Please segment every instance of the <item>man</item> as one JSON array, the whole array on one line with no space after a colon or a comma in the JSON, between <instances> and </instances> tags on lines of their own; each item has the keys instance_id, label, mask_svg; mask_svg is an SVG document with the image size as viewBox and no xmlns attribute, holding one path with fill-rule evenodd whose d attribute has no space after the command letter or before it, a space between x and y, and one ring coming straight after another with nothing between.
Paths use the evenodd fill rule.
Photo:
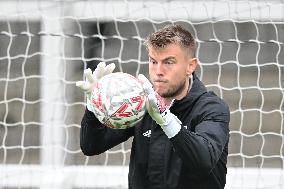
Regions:
<instances>
[{"instance_id":1,"label":"man","mask_svg":"<svg viewBox=\"0 0 284 189\"><path fill-rule=\"evenodd\" d=\"M149 72L151 84L142 74L138 78L142 81L147 98L147 112L142 121L135 127L123 130L110 129L101 124L88 107L82 120L81 137L81 148L84 154L89 156L102 153L120 143L125 141L132 136L134 136L132 145L129 169L129 189L146 189L150 188L173 189L217 189L224 188L226 181L226 166L228 151L230 113L226 104L212 92L207 92L205 87L195 74L195 70L197 66L197 60L195 56L196 45L191 33L178 25L170 25L153 33L146 39L145 43L149 56ZM80 81L77 85L88 93L94 82L104 75L113 72L114 64L107 65L100 63L88 83Z\"/></svg>"}]
</instances>

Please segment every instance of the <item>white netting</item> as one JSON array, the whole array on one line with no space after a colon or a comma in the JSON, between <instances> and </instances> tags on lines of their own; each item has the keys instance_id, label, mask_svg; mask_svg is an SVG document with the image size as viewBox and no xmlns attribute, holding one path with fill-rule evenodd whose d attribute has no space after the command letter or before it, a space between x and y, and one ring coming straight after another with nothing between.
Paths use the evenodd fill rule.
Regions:
<instances>
[{"instance_id":1,"label":"white netting","mask_svg":"<svg viewBox=\"0 0 284 189\"><path fill-rule=\"evenodd\" d=\"M225 188L284 188L284 44L284 4L281 0L259 1L231 1L227 0L211 1L100 1L0 1L0 8L0 170L0 188L127 188L127 167L129 160L131 140L120 145L99 156L87 157L82 154L79 147L79 135L80 123L84 110L84 94L75 87L75 82L82 79L84 68L94 68L99 61L115 62L117 71L123 71L135 75L142 73L148 75L147 54L143 46L143 39L151 32L169 23L178 23L189 29L197 39L200 64L197 74L210 90L214 91L227 102L231 111L230 137L228 167L228 182Z\"/></svg>"}]
</instances>

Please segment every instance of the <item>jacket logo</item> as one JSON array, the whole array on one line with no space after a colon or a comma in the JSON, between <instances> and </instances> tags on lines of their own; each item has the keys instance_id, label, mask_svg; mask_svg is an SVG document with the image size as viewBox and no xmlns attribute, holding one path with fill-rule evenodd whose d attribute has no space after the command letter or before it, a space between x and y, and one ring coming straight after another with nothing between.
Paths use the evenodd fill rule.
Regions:
<instances>
[{"instance_id":1,"label":"jacket logo","mask_svg":"<svg viewBox=\"0 0 284 189\"><path fill-rule=\"evenodd\" d=\"M151 130L149 130L145 132L144 131L143 136L150 138L151 136Z\"/></svg>"}]
</instances>

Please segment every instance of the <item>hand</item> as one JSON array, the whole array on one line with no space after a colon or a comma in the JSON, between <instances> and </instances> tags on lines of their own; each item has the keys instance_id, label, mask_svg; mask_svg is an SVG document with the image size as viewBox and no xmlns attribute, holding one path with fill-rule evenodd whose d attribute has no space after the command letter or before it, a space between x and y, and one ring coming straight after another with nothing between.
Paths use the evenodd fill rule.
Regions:
<instances>
[{"instance_id":1,"label":"hand","mask_svg":"<svg viewBox=\"0 0 284 189\"><path fill-rule=\"evenodd\" d=\"M161 126L162 129L168 137L168 138L172 138L173 137L180 131L182 122L173 114L170 111L167 107L163 99L159 94L155 92L150 82L144 75L140 74L139 73L138 78L142 83L143 88L147 97L147 99L146 106L149 114L156 123Z\"/></svg>"},{"instance_id":2,"label":"hand","mask_svg":"<svg viewBox=\"0 0 284 189\"><path fill-rule=\"evenodd\" d=\"M157 124L162 125L163 125L167 122L166 121L163 117L166 113L168 109L167 110L166 105L162 97L156 92L154 90L152 87L152 85L150 82L144 75L140 74L139 73L138 78L142 83L143 88L147 96L147 100L146 105L148 112L153 119L154 120L155 120Z\"/></svg>"},{"instance_id":3,"label":"hand","mask_svg":"<svg viewBox=\"0 0 284 189\"><path fill-rule=\"evenodd\" d=\"M84 75L86 79L85 81L78 81L76 82L76 86L80 88L86 93L87 97L87 109L90 111L94 112L92 107L91 105L90 96L91 98L91 93L93 89L98 81L100 79L104 76L109 74L112 73L115 68L115 64L113 63L106 65L105 62L100 62L97 66L97 67L93 73L92 72L90 68L84 70Z\"/></svg>"}]
</instances>

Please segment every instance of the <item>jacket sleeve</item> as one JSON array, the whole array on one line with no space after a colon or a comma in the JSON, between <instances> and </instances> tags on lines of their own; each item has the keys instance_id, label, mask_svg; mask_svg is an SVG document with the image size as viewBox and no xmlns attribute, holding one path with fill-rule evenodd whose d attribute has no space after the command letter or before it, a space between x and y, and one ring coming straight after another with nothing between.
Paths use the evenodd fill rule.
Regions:
<instances>
[{"instance_id":1,"label":"jacket sleeve","mask_svg":"<svg viewBox=\"0 0 284 189\"><path fill-rule=\"evenodd\" d=\"M80 137L80 146L83 153L88 156L95 155L97 155L104 152L109 149L125 141L132 136L133 136L134 129L133 128L123 129L115 129L109 128L105 126L101 123L99 121L92 112L87 109L86 110L81 122Z\"/></svg>"},{"instance_id":2,"label":"jacket sleeve","mask_svg":"<svg viewBox=\"0 0 284 189\"><path fill-rule=\"evenodd\" d=\"M193 127L196 129L189 130L183 127L178 134L171 139L175 150L178 154L182 160L184 165L191 170L192 170L197 174L209 174L215 166L221 157L224 149L228 143L229 139L229 126L230 114L229 109L226 104L219 100L218 101L214 100L215 101L203 101L196 106L197 108L194 109L196 115L193 122L198 123Z\"/></svg>"}]
</instances>

